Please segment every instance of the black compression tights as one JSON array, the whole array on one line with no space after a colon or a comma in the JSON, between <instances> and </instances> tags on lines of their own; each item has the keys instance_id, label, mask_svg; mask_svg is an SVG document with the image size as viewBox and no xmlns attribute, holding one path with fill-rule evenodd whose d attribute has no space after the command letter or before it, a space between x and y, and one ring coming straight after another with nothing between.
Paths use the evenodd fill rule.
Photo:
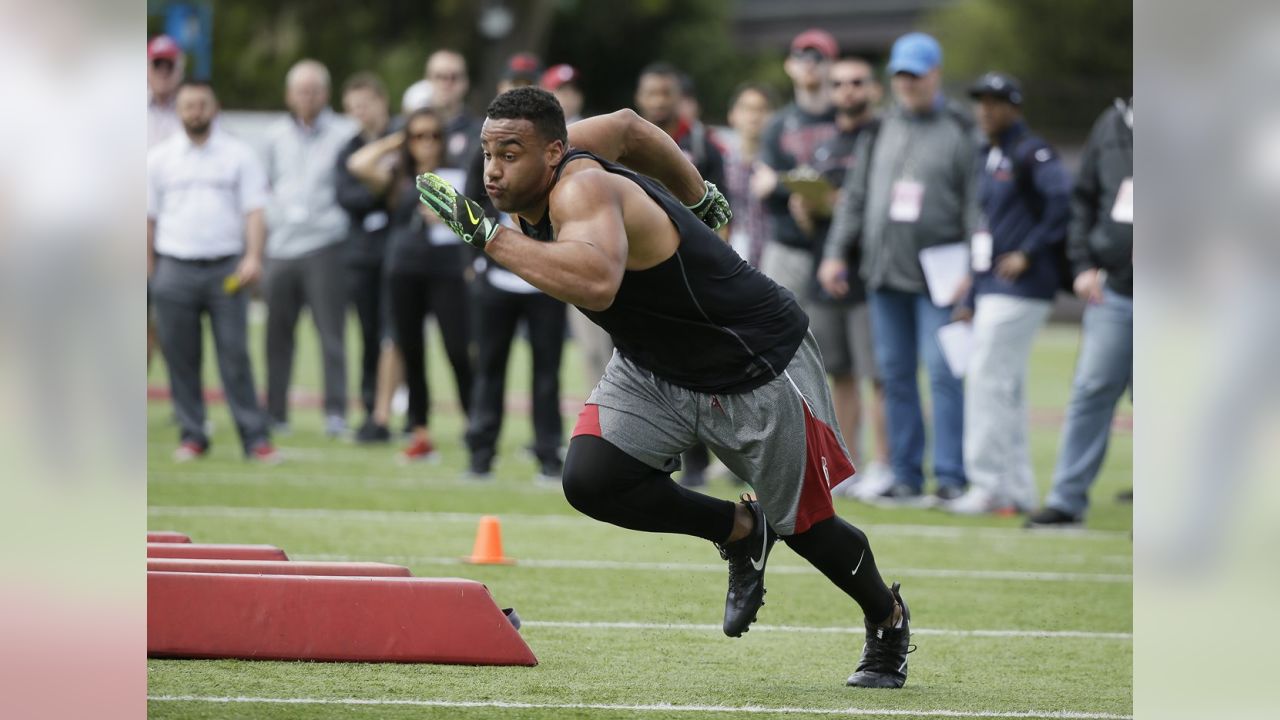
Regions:
<instances>
[{"instance_id":1,"label":"black compression tights","mask_svg":"<svg viewBox=\"0 0 1280 720\"><path fill-rule=\"evenodd\" d=\"M565 496L574 508L593 518L629 529L648 532L685 534L717 542L725 542L733 528L735 504L688 490L675 483L668 474L651 468L603 439L589 435L578 435L570 441L562 477Z\"/></svg>"},{"instance_id":2,"label":"black compression tights","mask_svg":"<svg viewBox=\"0 0 1280 720\"><path fill-rule=\"evenodd\" d=\"M723 543L733 528L735 504L691 491L672 481L669 474L652 469L601 438L581 434L571 439L563 473L563 490L568 501L576 509L592 518L630 529L647 532L684 534ZM865 534L837 516L812 525L805 533L781 538L794 550L858 603L872 623L884 620L893 612L894 598L879 573Z\"/></svg>"},{"instance_id":3,"label":"black compression tights","mask_svg":"<svg viewBox=\"0 0 1280 720\"><path fill-rule=\"evenodd\" d=\"M819 570L838 587L856 601L870 621L878 623L886 619L893 611L895 601L890 590L885 584L878 570L866 536L863 532L837 516L813 524L805 533L782 538L790 548Z\"/></svg>"}]
</instances>

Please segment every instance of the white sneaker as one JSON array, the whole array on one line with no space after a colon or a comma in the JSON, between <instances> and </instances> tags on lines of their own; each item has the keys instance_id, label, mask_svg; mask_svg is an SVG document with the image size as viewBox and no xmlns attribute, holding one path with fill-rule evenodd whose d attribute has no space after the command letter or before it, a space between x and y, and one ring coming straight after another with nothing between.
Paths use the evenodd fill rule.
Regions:
<instances>
[{"instance_id":1,"label":"white sneaker","mask_svg":"<svg viewBox=\"0 0 1280 720\"><path fill-rule=\"evenodd\" d=\"M985 489L974 487L970 487L964 494L952 500L946 502L940 507L948 512L960 515L981 515L1012 511L1012 505Z\"/></svg>"},{"instance_id":2,"label":"white sneaker","mask_svg":"<svg viewBox=\"0 0 1280 720\"><path fill-rule=\"evenodd\" d=\"M866 466L864 470L860 473L864 479L875 476L886 476L894 480L894 474L892 468L888 465L882 462L876 461L870 461Z\"/></svg>"},{"instance_id":3,"label":"white sneaker","mask_svg":"<svg viewBox=\"0 0 1280 720\"><path fill-rule=\"evenodd\" d=\"M882 496L895 485L895 478L891 472L885 472L874 474L869 474L858 483L854 491L853 497L866 502Z\"/></svg>"}]
</instances>

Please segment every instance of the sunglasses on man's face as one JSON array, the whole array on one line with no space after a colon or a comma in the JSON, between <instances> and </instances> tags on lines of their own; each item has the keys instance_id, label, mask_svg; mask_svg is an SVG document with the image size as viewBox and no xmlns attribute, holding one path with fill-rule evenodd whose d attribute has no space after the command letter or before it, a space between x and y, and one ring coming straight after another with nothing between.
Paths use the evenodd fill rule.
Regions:
<instances>
[{"instance_id":1,"label":"sunglasses on man's face","mask_svg":"<svg viewBox=\"0 0 1280 720\"><path fill-rule=\"evenodd\" d=\"M833 86L839 87L844 86L861 87L867 84L869 80L868 78L852 78L848 79L834 79L832 82Z\"/></svg>"},{"instance_id":2,"label":"sunglasses on man's face","mask_svg":"<svg viewBox=\"0 0 1280 720\"><path fill-rule=\"evenodd\" d=\"M158 71L167 73L172 71L174 69L175 65L172 60L164 58L159 58L152 60L151 64L154 69Z\"/></svg>"},{"instance_id":3,"label":"sunglasses on man's face","mask_svg":"<svg viewBox=\"0 0 1280 720\"><path fill-rule=\"evenodd\" d=\"M790 57L797 60L806 61L814 63L820 63L828 59L820 51L815 48L804 48L790 52Z\"/></svg>"}]
</instances>

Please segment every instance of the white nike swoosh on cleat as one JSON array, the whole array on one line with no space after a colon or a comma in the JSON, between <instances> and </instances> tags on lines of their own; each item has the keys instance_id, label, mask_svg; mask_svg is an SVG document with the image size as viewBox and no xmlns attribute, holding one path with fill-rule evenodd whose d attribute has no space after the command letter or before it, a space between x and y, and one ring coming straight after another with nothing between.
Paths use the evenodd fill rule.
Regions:
<instances>
[{"instance_id":1,"label":"white nike swoosh on cleat","mask_svg":"<svg viewBox=\"0 0 1280 720\"><path fill-rule=\"evenodd\" d=\"M856 575L865 556L866 549L864 548L857 564L851 573L851 575Z\"/></svg>"},{"instance_id":2,"label":"white nike swoosh on cleat","mask_svg":"<svg viewBox=\"0 0 1280 720\"><path fill-rule=\"evenodd\" d=\"M749 556L747 556L753 568L758 572L762 572L765 566L766 556L768 545L768 527L766 526L763 533L762 552L759 562ZM760 522L764 522L764 515L762 509L760 517Z\"/></svg>"}]
</instances>

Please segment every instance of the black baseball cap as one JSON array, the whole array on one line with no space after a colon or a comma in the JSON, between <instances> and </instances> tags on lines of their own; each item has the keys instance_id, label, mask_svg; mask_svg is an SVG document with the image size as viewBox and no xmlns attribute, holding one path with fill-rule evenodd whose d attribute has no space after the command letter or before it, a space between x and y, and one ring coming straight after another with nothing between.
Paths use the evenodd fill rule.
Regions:
<instances>
[{"instance_id":1,"label":"black baseball cap","mask_svg":"<svg viewBox=\"0 0 1280 720\"><path fill-rule=\"evenodd\" d=\"M522 52L511 56L506 63L502 76L505 80L528 85L536 85L542 72L541 63L537 56L527 52Z\"/></svg>"},{"instance_id":2,"label":"black baseball cap","mask_svg":"<svg viewBox=\"0 0 1280 720\"><path fill-rule=\"evenodd\" d=\"M997 72L988 72L976 80L968 90L969 98L978 99L982 97L991 97L1006 101L1015 106L1020 106L1023 100L1023 96L1020 84L1016 79L1009 75Z\"/></svg>"}]
</instances>

